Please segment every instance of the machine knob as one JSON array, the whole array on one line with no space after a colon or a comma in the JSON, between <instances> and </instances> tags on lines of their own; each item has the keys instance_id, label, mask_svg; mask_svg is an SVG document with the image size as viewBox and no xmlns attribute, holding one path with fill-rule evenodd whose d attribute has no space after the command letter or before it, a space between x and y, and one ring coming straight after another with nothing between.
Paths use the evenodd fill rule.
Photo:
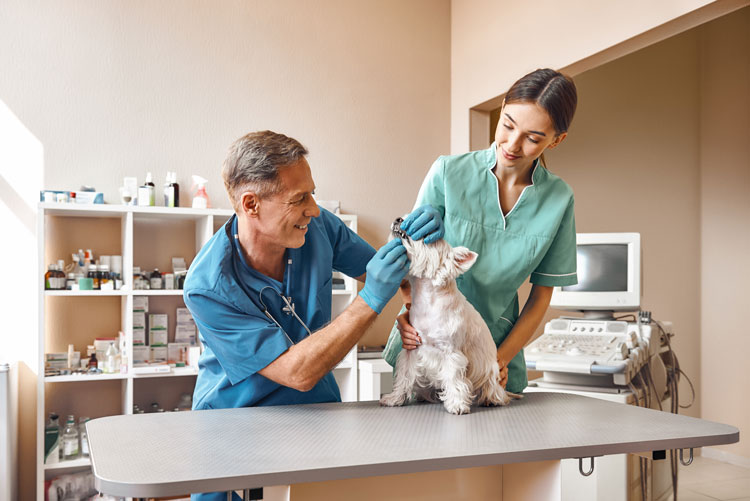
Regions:
<instances>
[{"instance_id":1,"label":"machine knob","mask_svg":"<svg viewBox=\"0 0 750 501\"><path fill-rule=\"evenodd\" d=\"M570 355L574 356L579 355L583 353L580 349L574 346L567 350L567 354Z\"/></svg>"}]
</instances>

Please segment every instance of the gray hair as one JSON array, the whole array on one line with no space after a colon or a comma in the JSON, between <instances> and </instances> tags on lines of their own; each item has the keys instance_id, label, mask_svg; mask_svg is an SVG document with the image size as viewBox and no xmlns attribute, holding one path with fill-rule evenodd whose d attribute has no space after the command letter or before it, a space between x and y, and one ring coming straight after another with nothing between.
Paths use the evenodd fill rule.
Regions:
<instances>
[{"instance_id":1,"label":"gray hair","mask_svg":"<svg viewBox=\"0 0 750 501\"><path fill-rule=\"evenodd\" d=\"M225 186L233 206L237 211L241 202L239 198L245 191L253 191L260 197L272 196L280 192L282 188L278 178L279 169L285 166L292 165L308 154L308 150L296 140L285 135L266 130L250 133L240 138L233 143L223 164L222 175Z\"/></svg>"}]
</instances>

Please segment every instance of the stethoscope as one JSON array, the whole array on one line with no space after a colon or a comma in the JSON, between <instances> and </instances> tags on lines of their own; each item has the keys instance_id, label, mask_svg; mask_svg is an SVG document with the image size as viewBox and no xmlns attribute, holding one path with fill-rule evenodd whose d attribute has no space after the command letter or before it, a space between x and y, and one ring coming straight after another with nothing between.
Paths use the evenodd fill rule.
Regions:
<instances>
[{"instance_id":1,"label":"stethoscope","mask_svg":"<svg viewBox=\"0 0 750 501\"><path fill-rule=\"evenodd\" d=\"M308 336L311 335L311 331L302 319L296 313L294 304L290 293L291 283L291 269L293 262L292 258L287 258L285 274L287 281L286 289L287 295L283 294L273 286L264 286L258 293L258 300L260 304L254 300L253 296L244 283L239 278L240 276L237 262L239 258L238 238L238 234L231 234L231 230L234 226L234 219L230 219L226 226L226 230L228 235L232 241L232 263L234 272L237 279L237 283L251 302L269 318L282 332L293 346L295 343L277 320L273 317L263 299L264 292L269 289L277 294L285 305L282 309L287 315L293 315L306 331ZM236 219L236 214L231 217Z\"/></svg>"}]
</instances>

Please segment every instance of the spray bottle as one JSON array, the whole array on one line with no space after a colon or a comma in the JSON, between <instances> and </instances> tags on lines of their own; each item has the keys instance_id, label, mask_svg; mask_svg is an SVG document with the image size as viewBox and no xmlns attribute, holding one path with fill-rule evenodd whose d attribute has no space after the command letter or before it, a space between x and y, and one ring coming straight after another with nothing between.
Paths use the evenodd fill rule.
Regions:
<instances>
[{"instance_id":1,"label":"spray bottle","mask_svg":"<svg viewBox=\"0 0 750 501\"><path fill-rule=\"evenodd\" d=\"M210 203L209 198L206 192L205 187L207 180L197 175L193 175L193 187L197 189L194 194L192 202L192 208L206 208L210 207Z\"/></svg>"}]
</instances>

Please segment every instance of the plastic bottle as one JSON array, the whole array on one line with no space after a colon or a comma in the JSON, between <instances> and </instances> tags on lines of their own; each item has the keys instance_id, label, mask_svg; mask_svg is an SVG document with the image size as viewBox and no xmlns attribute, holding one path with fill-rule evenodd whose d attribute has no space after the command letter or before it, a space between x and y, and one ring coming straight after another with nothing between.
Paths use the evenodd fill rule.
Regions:
<instances>
[{"instance_id":1,"label":"plastic bottle","mask_svg":"<svg viewBox=\"0 0 750 501\"><path fill-rule=\"evenodd\" d=\"M57 279L58 290L65 290L66 286L66 275L64 271L65 265L64 260L60 259L57 263Z\"/></svg>"},{"instance_id":2,"label":"plastic bottle","mask_svg":"<svg viewBox=\"0 0 750 501\"><path fill-rule=\"evenodd\" d=\"M79 433L75 423L75 419L73 415L68 415L66 426L63 435L63 460L69 460L77 458L79 454Z\"/></svg>"},{"instance_id":3,"label":"plastic bottle","mask_svg":"<svg viewBox=\"0 0 750 501\"><path fill-rule=\"evenodd\" d=\"M176 180L176 172L168 172L166 177L166 181L164 191L164 205L167 207L179 207L179 186Z\"/></svg>"},{"instance_id":4,"label":"plastic bottle","mask_svg":"<svg viewBox=\"0 0 750 501\"><path fill-rule=\"evenodd\" d=\"M87 434L85 424L89 419L89 417L80 417L79 420L79 427L80 447L81 455L84 457L89 457L89 448L87 438Z\"/></svg>"},{"instance_id":5,"label":"plastic bottle","mask_svg":"<svg viewBox=\"0 0 750 501\"><path fill-rule=\"evenodd\" d=\"M210 207L210 203L209 198L206 192L205 188L207 180L197 175L193 175L193 184L197 187L197 191L194 195L192 202L192 208L206 208Z\"/></svg>"},{"instance_id":6,"label":"plastic bottle","mask_svg":"<svg viewBox=\"0 0 750 501\"><path fill-rule=\"evenodd\" d=\"M93 283L93 290L100 290L100 285L99 276L96 264L89 264L87 277L92 279Z\"/></svg>"},{"instance_id":7,"label":"plastic bottle","mask_svg":"<svg viewBox=\"0 0 750 501\"><path fill-rule=\"evenodd\" d=\"M110 275L109 266L105 264L100 264L98 267L98 276L100 285L100 289L106 289L108 286L104 284L109 284L110 280Z\"/></svg>"},{"instance_id":8,"label":"plastic bottle","mask_svg":"<svg viewBox=\"0 0 750 501\"><path fill-rule=\"evenodd\" d=\"M48 421L45 427L45 464L58 463L60 456L60 433L59 416L55 413L51 413Z\"/></svg>"},{"instance_id":9,"label":"plastic bottle","mask_svg":"<svg viewBox=\"0 0 750 501\"><path fill-rule=\"evenodd\" d=\"M109 373L114 373L115 371L116 364L117 350L113 342L111 342L105 354L106 358L106 361L104 365L104 371L102 372Z\"/></svg>"},{"instance_id":10,"label":"plastic bottle","mask_svg":"<svg viewBox=\"0 0 750 501\"><path fill-rule=\"evenodd\" d=\"M140 186L138 190L138 206L155 206L155 186L152 180L152 175L148 171L144 185Z\"/></svg>"}]
</instances>

